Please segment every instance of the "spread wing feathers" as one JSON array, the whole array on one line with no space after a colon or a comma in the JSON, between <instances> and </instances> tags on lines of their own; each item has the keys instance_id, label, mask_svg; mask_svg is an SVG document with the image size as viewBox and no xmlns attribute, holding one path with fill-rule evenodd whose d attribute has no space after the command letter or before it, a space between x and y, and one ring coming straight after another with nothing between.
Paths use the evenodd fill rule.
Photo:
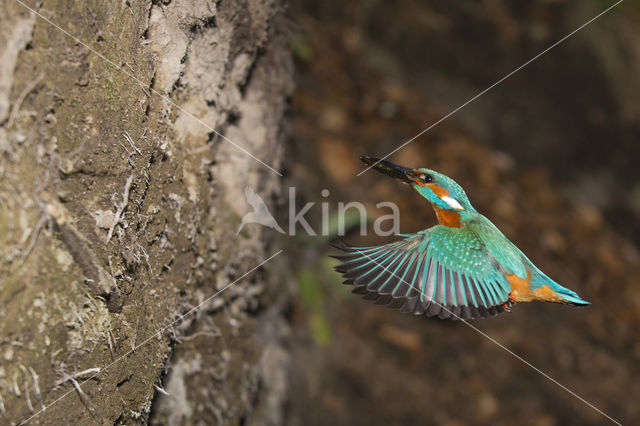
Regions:
<instances>
[{"instance_id":1,"label":"spread wing feathers","mask_svg":"<svg viewBox=\"0 0 640 426\"><path fill-rule=\"evenodd\" d=\"M510 288L506 279L487 253L477 253L473 260L473 268L465 268L462 261L457 265L446 258L456 258L456 254L448 251L456 250L432 233L435 228L380 246L366 247L354 247L344 244L336 245L343 253L334 257L344 262L335 269L345 277L345 284L354 285L354 293L361 294L367 299L413 314L455 319L469 319L496 315L504 310L503 303L507 302Z\"/></svg>"}]
</instances>

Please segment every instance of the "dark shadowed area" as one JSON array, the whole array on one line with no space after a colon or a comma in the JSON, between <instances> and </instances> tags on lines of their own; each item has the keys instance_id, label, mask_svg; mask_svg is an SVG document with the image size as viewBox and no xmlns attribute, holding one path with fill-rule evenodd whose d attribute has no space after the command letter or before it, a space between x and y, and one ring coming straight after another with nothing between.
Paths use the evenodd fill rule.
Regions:
<instances>
[{"instance_id":1,"label":"dark shadowed area","mask_svg":"<svg viewBox=\"0 0 640 426\"><path fill-rule=\"evenodd\" d=\"M542 303L520 304L499 317L474 321L473 325L620 423L631 424L640 416L640 349L638 327L640 320L640 172L636 165L640 154L640 6L627 0L393 155L390 159L408 167L429 167L451 176L464 187L476 209L488 217L547 274L594 304L584 309ZM401 208L401 232L413 232L436 224L431 206L407 187L372 171L356 176L363 168L359 155L383 156L438 120L613 4L605 1L461 2L382 1L344 2L293 1L289 12L292 49L297 63L297 89L293 96L287 186L296 186L299 205L315 201L307 216L317 233L321 229L323 201L334 214L338 202L360 201L367 205L370 221L389 211L375 208L378 202L391 200ZM350 294L333 268L328 238L298 236L285 242L299 287L290 315L293 324L291 394L287 415L289 425L528 424L534 425L611 424L610 420L463 323L403 315ZM361 237L354 223L346 241L370 244L386 238Z\"/></svg>"}]
</instances>

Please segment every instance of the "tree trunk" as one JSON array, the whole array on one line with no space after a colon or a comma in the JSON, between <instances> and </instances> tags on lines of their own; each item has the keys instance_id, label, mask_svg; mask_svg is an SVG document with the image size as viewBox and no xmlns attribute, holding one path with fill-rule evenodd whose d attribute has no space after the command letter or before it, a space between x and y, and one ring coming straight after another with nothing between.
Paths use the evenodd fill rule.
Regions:
<instances>
[{"instance_id":1,"label":"tree trunk","mask_svg":"<svg viewBox=\"0 0 640 426\"><path fill-rule=\"evenodd\" d=\"M30 418L32 424L134 424L152 419L157 424L238 424L272 424L281 422L286 386L287 353L280 344L286 326L282 317L284 280L275 265L284 263L278 256L235 283L237 279L277 251L270 230L250 224L236 237L236 228L247 209L242 189L250 184L266 201L279 195L279 176L244 151L277 170L282 156L283 115L292 82L292 64L282 36L277 30L281 9L277 0L260 2L156 1L30 1L26 4L51 22L47 22L16 1L3 0L0 21L0 183L0 422L17 423Z\"/></svg>"}]
</instances>

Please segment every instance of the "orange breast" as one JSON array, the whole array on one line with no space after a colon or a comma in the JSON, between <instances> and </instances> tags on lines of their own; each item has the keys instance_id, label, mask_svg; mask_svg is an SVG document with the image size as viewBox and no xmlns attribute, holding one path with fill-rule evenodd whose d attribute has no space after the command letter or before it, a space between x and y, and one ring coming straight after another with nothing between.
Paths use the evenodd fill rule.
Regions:
<instances>
[{"instance_id":1,"label":"orange breast","mask_svg":"<svg viewBox=\"0 0 640 426\"><path fill-rule=\"evenodd\" d=\"M433 206L435 212L438 220L439 224L450 227L454 227L459 228L462 226L460 221L460 217L459 213L439 208L440 207Z\"/></svg>"}]
</instances>

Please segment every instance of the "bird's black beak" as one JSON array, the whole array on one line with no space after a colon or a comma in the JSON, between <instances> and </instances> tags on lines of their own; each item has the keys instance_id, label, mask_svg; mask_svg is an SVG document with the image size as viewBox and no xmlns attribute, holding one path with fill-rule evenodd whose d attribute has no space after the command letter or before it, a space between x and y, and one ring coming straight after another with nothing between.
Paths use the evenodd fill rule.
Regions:
<instances>
[{"instance_id":1,"label":"bird's black beak","mask_svg":"<svg viewBox=\"0 0 640 426\"><path fill-rule=\"evenodd\" d=\"M401 166L395 164L385 160L381 160L373 157L365 156L361 156L360 160L379 172L400 180L408 184L415 181L409 176L413 176L413 169L408 168Z\"/></svg>"}]
</instances>

